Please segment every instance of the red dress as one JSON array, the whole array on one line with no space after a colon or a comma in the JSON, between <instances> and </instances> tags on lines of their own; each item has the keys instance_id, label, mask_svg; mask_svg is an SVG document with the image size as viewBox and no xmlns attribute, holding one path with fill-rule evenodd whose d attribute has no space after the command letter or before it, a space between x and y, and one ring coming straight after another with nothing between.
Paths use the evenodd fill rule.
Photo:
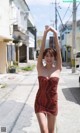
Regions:
<instances>
[{"instance_id":1,"label":"red dress","mask_svg":"<svg viewBox=\"0 0 80 133\"><path fill-rule=\"evenodd\" d=\"M58 77L50 77L48 80L46 77L42 76L38 76L39 86L39 88L36 96L35 103L35 113L42 112L51 114L56 115L57 115L58 111L58 103L57 102L58 98L57 91L57 87L59 79Z\"/></svg>"}]
</instances>

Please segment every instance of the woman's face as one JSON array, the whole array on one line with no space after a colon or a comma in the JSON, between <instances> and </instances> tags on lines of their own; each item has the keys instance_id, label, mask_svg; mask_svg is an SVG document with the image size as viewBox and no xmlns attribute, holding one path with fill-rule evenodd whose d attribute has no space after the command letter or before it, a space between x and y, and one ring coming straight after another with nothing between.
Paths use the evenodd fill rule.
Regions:
<instances>
[{"instance_id":1,"label":"woman's face","mask_svg":"<svg viewBox=\"0 0 80 133\"><path fill-rule=\"evenodd\" d=\"M47 52L44 58L46 62L46 64L52 65L54 61L54 56L51 56L49 52Z\"/></svg>"}]
</instances>

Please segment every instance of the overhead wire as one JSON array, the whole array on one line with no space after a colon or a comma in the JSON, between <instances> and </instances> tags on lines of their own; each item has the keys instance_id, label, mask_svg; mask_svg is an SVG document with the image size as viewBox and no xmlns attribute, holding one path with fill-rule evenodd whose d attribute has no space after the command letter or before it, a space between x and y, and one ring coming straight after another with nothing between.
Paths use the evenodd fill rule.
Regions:
<instances>
[{"instance_id":1,"label":"overhead wire","mask_svg":"<svg viewBox=\"0 0 80 133\"><path fill-rule=\"evenodd\" d=\"M64 25L60 15L58 11L58 10L57 8L57 12L61 22L63 27L64 27Z\"/></svg>"},{"instance_id":2,"label":"overhead wire","mask_svg":"<svg viewBox=\"0 0 80 133\"><path fill-rule=\"evenodd\" d=\"M77 9L80 4L80 1L77 6Z\"/></svg>"},{"instance_id":3,"label":"overhead wire","mask_svg":"<svg viewBox=\"0 0 80 133\"><path fill-rule=\"evenodd\" d=\"M72 12L68 20L66 22L66 26L67 24L71 18L73 14L73 12ZM76 7L76 11L77 9L80 4L80 1L79 3Z\"/></svg>"},{"instance_id":4,"label":"overhead wire","mask_svg":"<svg viewBox=\"0 0 80 133\"><path fill-rule=\"evenodd\" d=\"M63 27L64 27L63 20L61 17L59 12L57 8L57 12L61 22ZM66 15L70 7L71 3L70 3L63 17L63 19ZM70 15L70 17L71 17L71 16ZM69 17L69 19L70 19L70 18Z\"/></svg>"},{"instance_id":5,"label":"overhead wire","mask_svg":"<svg viewBox=\"0 0 80 133\"><path fill-rule=\"evenodd\" d=\"M63 26L63 20L67 13L70 7L71 3L70 3L63 17L63 19L61 19L61 17L59 13L58 8L57 11L58 15ZM52 2L52 4L53 4L53 3ZM70 15L70 17L71 17L71 16Z\"/></svg>"},{"instance_id":6,"label":"overhead wire","mask_svg":"<svg viewBox=\"0 0 80 133\"><path fill-rule=\"evenodd\" d=\"M70 8L70 3L64 15L64 18L65 17L68 11L69 8ZM71 14L67 21L66 21L66 26L70 19L71 19L73 12ZM80 1L76 7L76 11L79 5L80 5ZM58 14L60 16L59 11ZM63 20L63 19L62 19ZM61 23L62 23L62 22ZM63 24L62 25L63 25Z\"/></svg>"},{"instance_id":7,"label":"overhead wire","mask_svg":"<svg viewBox=\"0 0 80 133\"><path fill-rule=\"evenodd\" d=\"M71 3L70 3L62 19L64 19L70 7Z\"/></svg>"},{"instance_id":8,"label":"overhead wire","mask_svg":"<svg viewBox=\"0 0 80 133\"><path fill-rule=\"evenodd\" d=\"M63 20L67 13L70 7L71 3L70 3L63 17L63 19L62 19L58 10L57 8L57 11L58 15L61 22L64 28ZM71 18L73 14L73 11L70 16L66 22L65 25L67 25L67 24ZM76 7L76 11L77 9L80 4L80 1Z\"/></svg>"}]
</instances>

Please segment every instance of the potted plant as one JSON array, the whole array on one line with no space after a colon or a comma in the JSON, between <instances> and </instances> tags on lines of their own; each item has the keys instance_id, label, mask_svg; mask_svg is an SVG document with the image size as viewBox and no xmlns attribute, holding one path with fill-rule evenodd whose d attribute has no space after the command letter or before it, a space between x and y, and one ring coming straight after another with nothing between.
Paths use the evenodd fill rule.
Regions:
<instances>
[{"instance_id":1,"label":"potted plant","mask_svg":"<svg viewBox=\"0 0 80 133\"><path fill-rule=\"evenodd\" d=\"M9 66L8 70L10 74L11 73L16 73L16 67L14 66Z\"/></svg>"}]
</instances>

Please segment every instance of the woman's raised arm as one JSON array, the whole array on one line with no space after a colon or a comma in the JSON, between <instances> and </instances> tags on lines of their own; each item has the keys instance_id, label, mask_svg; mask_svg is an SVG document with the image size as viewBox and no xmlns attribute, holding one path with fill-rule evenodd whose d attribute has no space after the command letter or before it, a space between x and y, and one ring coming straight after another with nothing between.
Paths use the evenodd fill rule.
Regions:
<instances>
[{"instance_id":1,"label":"woman's raised arm","mask_svg":"<svg viewBox=\"0 0 80 133\"><path fill-rule=\"evenodd\" d=\"M61 52L59 44L57 31L53 28L51 27L50 31L51 30L53 32L54 36L54 41L57 54L56 61L56 65L57 69L61 70L62 68L62 61Z\"/></svg>"},{"instance_id":2,"label":"woman's raised arm","mask_svg":"<svg viewBox=\"0 0 80 133\"><path fill-rule=\"evenodd\" d=\"M38 57L37 66L38 69L42 67L43 65L42 61L43 57L43 53L45 48L46 38L47 34L49 30L49 27L47 26L45 26L45 28L42 39L41 45L40 52Z\"/></svg>"}]
</instances>

